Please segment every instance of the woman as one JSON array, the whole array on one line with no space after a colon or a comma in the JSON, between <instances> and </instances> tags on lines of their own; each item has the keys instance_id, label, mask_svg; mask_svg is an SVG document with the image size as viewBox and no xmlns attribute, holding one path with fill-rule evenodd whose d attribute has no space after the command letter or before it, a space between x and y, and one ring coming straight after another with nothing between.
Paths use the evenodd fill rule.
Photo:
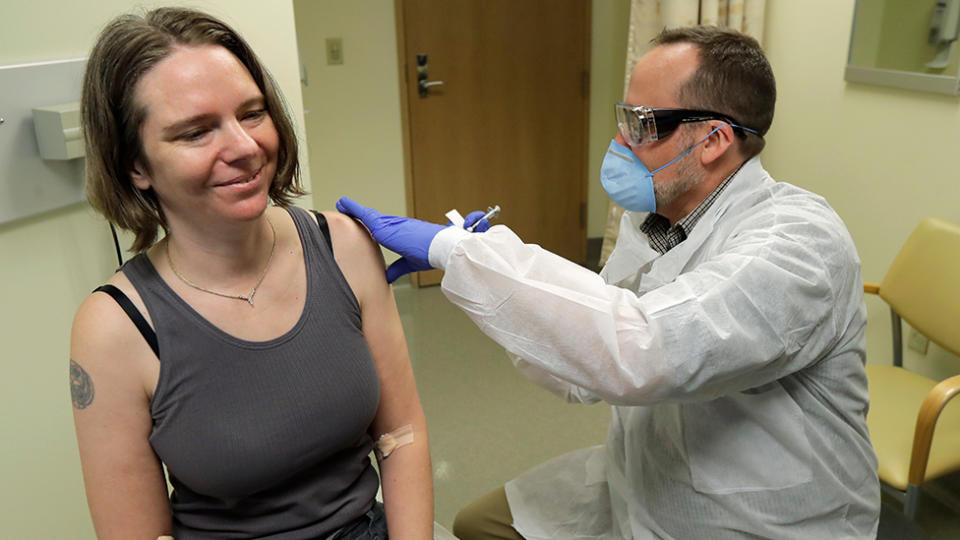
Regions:
<instances>
[{"instance_id":1,"label":"woman","mask_svg":"<svg viewBox=\"0 0 960 540\"><path fill-rule=\"evenodd\" d=\"M300 193L295 135L274 82L244 40L221 21L197 11L164 7L140 16L119 16L103 30L90 56L83 85L82 110L87 147L87 193L92 206L113 223L134 233L135 256L80 306L73 325L70 364L75 421L89 506L99 538L154 538L171 533L177 538L381 538L385 527L392 538L431 538L433 503L428 443L424 418L392 292L385 282L382 256L364 228L335 212L313 215L288 204ZM374 502L380 482L368 456L377 436L412 426L413 440L380 461L384 506ZM168 496L164 465L173 489ZM157 228L166 233L157 243Z\"/></svg>"}]
</instances>

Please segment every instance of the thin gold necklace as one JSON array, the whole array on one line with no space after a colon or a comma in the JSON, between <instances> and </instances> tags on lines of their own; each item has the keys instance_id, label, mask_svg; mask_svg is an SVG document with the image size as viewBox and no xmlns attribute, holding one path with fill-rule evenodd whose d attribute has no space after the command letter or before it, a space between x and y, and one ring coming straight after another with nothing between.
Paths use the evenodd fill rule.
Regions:
<instances>
[{"instance_id":1,"label":"thin gold necklace","mask_svg":"<svg viewBox=\"0 0 960 540\"><path fill-rule=\"evenodd\" d=\"M223 293L200 286L192 282L184 276L176 269L170 256L169 247L169 240L165 246L166 256L171 269L178 278L187 285L195 289L211 294L227 298L243 300L249 303L252 308L254 305L254 297L266 274L269 268L273 258L277 244L277 234L274 226L268 217L264 216L271 229L273 236L273 242L270 254L267 261L254 286L250 293L246 295L239 295Z\"/></svg>"}]
</instances>

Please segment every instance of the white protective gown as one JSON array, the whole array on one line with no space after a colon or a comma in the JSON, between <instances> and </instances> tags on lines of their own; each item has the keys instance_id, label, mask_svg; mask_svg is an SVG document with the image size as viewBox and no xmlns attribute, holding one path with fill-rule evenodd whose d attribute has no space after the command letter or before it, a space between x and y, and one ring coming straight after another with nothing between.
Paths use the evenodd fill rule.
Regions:
<instances>
[{"instance_id":1,"label":"white protective gown","mask_svg":"<svg viewBox=\"0 0 960 540\"><path fill-rule=\"evenodd\" d=\"M441 286L448 299L463 309L485 333L507 349L518 368L532 379L573 401L606 401L614 407L606 445L566 454L528 471L505 486L515 528L528 539L712 538L875 538L880 505L877 465L865 422L868 400L865 372L865 312L858 255L843 222L821 197L771 178L755 157L741 168L684 242L660 257L638 228L647 214L625 213L617 246L600 276L534 245L526 245L504 225L476 235L450 226L437 236L430 248L430 262L446 270Z\"/></svg>"}]
</instances>

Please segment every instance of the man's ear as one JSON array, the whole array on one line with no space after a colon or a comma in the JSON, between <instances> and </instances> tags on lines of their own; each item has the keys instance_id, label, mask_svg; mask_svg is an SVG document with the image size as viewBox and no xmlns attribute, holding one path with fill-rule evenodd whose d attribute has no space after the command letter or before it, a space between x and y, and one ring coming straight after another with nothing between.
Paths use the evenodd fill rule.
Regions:
<instances>
[{"instance_id":1,"label":"man's ear","mask_svg":"<svg viewBox=\"0 0 960 540\"><path fill-rule=\"evenodd\" d=\"M130 177L135 187L141 190L146 190L152 188L152 178L140 161L135 161L130 171Z\"/></svg>"},{"instance_id":2,"label":"man's ear","mask_svg":"<svg viewBox=\"0 0 960 540\"><path fill-rule=\"evenodd\" d=\"M714 162L720 158L726 153L736 151L734 129L728 124L719 124L711 126L711 129L719 128L709 136L702 146L700 157L702 164L706 166Z\"/></svg>"}]
</instances>

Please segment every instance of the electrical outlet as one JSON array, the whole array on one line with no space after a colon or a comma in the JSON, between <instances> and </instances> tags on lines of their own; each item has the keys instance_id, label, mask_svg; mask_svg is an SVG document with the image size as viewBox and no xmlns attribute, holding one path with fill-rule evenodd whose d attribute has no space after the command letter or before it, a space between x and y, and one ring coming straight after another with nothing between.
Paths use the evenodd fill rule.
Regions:
<instances>
[{"instance_id":1,"label":"electrical outlet","mask_svg":"<svg viewBox=\"0 0 960 540\"><path fill-rule=\"evenodd\" d=\"M326 59L328 65L339 65L343 64L343 48L342 39L338 37L333 38L328 38L325 40L326 46Z\"/></svg>"},{"instance_id":2,"label":"electrical outlet","mask_svg":"<svg viewBox=\"0 0 960 540\"><path fill-rule=\"evenodd\" d=\"M929 339L915 329L910 329L907 347L922 354L926 354L929 343Z\"/></svg>"}]
</instances>

